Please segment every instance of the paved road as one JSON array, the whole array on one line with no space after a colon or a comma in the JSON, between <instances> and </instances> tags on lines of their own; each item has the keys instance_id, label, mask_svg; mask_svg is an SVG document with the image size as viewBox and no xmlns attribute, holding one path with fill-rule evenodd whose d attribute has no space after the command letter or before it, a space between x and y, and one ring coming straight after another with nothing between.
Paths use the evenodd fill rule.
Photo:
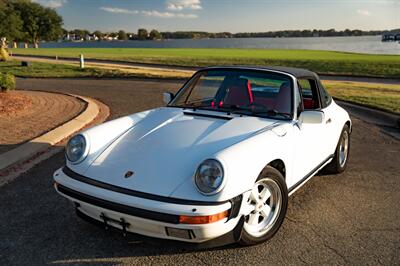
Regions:
<instances>
[{"instance_id":1,"label":"paved road","mask_svg":"<svg viewBox=\"0 0 400 266\"><path fill-rule=\"evenodd\" d=\"M142 242L138 237L124 238L118 234L110 233L79 220L73 213L73 208L67 201L56 194L52 187L52 172L64 163L63 154L56 155L16 179L12 182L0 188L0 265L16 264L21 265L26 264L35 265L48 263L69 265L76 264L102 264L106 265L129 264L243 264L297 265L306 264L364 264L374 265L378 264L395 265L400 263L400 214L399 210L400 194L400 142L380 133L379 129L355 119L352 137L351 157L348 168L345 173L335 176L316 176L291 197L287 217L281 229L273 239L266 243L252 247L229 246L224 248L204 251L190 251L170 245ZM61 80L17 79L18 88L69 92L94 97L110 106L113 118L137 111L161 105L161 92L168 90L176 91L180 84L169 82L122 80Z\"/></svg>"}]
</instances>

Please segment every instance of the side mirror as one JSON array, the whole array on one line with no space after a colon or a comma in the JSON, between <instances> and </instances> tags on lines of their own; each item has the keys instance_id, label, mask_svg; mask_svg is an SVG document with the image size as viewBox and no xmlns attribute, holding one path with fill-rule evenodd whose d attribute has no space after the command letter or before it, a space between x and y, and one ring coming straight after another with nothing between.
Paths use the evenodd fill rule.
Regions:
<instances>
[{"instance_id":1,"label":"side mirror","mask_svg":"<svg viewBox=\"0 0 400 266\"><path fill-rule=\"evenodd\" d=\"M174 94L169 92L164 92L163 95L163 100L165 104L169 104L173 99L174 98Z\"/></svg>"},{"instance_id":2,"label":"side mirror","mask_svg":"<svg viewBox=\"0 0 400 266\"><path fill-rule=\"evenodd\" d=\"M298 119L300 125L304 123L307 124L319 124L323 122L324 118L324 113L321 111L303 111L300 115Z\"/></svg>"}]
</instances>

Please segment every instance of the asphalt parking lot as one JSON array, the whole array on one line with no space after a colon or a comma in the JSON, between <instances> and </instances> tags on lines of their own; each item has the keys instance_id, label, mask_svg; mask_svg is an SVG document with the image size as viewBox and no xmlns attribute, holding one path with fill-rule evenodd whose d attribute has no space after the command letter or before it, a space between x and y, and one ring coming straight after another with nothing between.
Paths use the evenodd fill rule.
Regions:
<instances>
[{"instance_id":1,"label":"asphalt parking lot","mask_svg":"<svg viewBox=\"0 0 400 266\"><path fill-rule=\"evenodd\" d=\"M56 194L52 185L52 173L64 163L63 153L55 155L9 183L0 187L0 265L30 265L53 264L57 265L94 264L114 265L125 264L183 264L187 265L200 264L268 264L272 265L331 264L395 265L400 263L400 142L380 132L377 128L354 118L354 130L352 135L350 161L347 169L343 174L335 176L316 176L290 198L287 216L281 229L270 241L260 245L251 247L230 246L217 249L198 251L175 246L143 241L138 237L133 236L126 238L119 234L105 231L82 221L75 216L73 207L68 201ZM44 90L66 92L92 97L107 104L111 110L111 118L115 118L128 114L162 105L161 93L168 90L175 91L181 86L177 82L129 80L18 79L17 84L19 89Z\"/></svg>"}]
</instances>

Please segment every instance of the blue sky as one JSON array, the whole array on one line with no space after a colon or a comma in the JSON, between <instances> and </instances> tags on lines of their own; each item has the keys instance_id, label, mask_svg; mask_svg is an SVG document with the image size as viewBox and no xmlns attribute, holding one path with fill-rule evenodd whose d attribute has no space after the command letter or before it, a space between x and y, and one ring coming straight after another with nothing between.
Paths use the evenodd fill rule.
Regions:
<instances>
[{"instance_id":1,"label":"blue sky","mask_svg":"<svg viewBox=\"0 0 400 266\"><path fill-rule=\"evenodd\" d=\"M338 30L342 30L347 28L368 30L375 29L387 29L400 28L400 0L34 0L34 1L53 8L64 17L64 27L68 29L83 28L90 30L113 31L121 29L131 32L136 32L138 28L157 29L162 31L193 30L216 32L224 31L235 32L250 31L248 32L283 30L288 29L325 29L334 28Z\"/></svg>"}]
</instances>

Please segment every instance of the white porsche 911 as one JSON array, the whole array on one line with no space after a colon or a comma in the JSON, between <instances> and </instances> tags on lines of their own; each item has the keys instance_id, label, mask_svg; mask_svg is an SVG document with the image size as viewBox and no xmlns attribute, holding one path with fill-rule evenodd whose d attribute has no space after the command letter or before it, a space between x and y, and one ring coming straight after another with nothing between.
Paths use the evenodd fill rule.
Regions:
<instances>
[{"instance_id":1,"label":"white porsche 911","mask_svg":"<svg viewBox=\"0 0 400 266\"><path fill-rule=\"evenodd\" d=\"M164 93L165 107L141 112L117 119L89 129L71 138L66 147L66 166L54 172L55 188L59 193L73 202L80 217L97 223L146 236L197 243L215 243L219 245L234 242L250 245L265 241L275 234L283 222L288 204L288 197L321 169L334 173L341 173L347 166L350 143L351 121L347 112L336 104L326 91L315 73L301 69L274 67L216 67L198 70L176 94Z\"/></svg>"}]
</instances>

